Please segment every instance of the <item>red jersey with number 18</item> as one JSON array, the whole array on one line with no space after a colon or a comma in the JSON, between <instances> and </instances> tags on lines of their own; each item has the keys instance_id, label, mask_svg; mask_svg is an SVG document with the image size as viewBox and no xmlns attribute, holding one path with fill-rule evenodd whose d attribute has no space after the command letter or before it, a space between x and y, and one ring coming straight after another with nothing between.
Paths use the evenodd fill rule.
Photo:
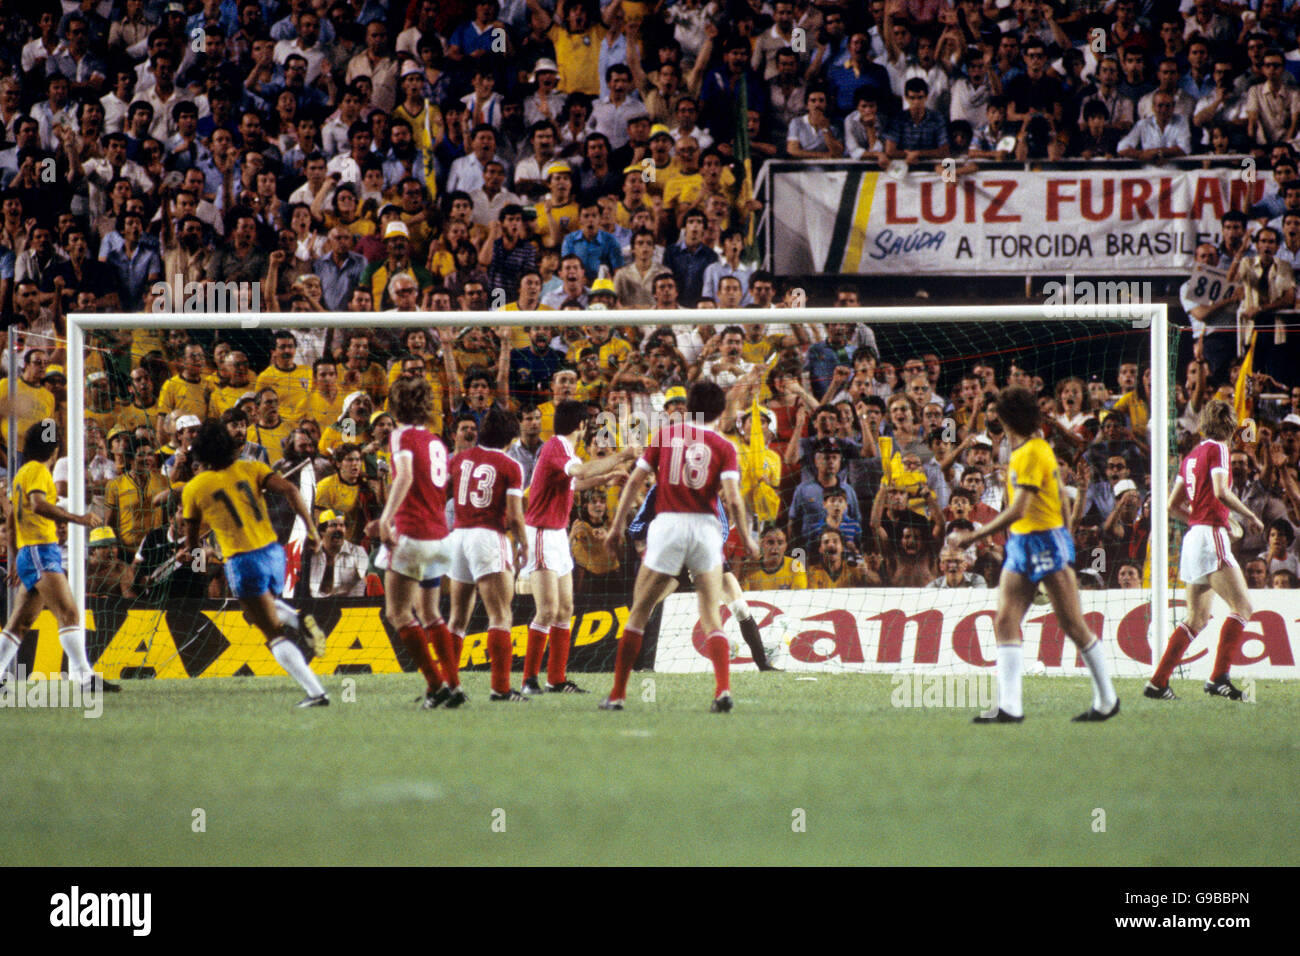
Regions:
<instances>
[{"instance_id":1,"label":"red jersey with number 18","mask_svg":"<svg viewBox=\"0 0 1300 956\"><path fill-rule=\"evenodd\" d=\"M1228 526L1229 510L1214 494L1212 473L1222 471L1228 475L1228 487L1232 488L1228 449L1224 443L1207 439L1196 446L1182 461L1179 472L1187 491L1191 524L1224 527Z\"/></svg>"},{"instance_id":2,"label":"red jersey with number 18","mask_svg":"<svg viewBox=\"0 0 1300 956\"><path fill-rule=\"evenodd\" d=\"M408 425L397 428L390 436L390 449L394 462L401 456L409 456L412 484L393 518L397 533L416 540L438 540L448 535L445 512L448 474L448 459L446 447L438 437L422 427Z\"/></svg>"},{"instance_id":3,"label":"red jersey with number 18","mask_svg":"<svg viewBox=\"0 0 1300 956\"><path fill-rule=\"evenodd\" d=\"M546 441L539 452L530 482L525 520L527 526L540 529L567 529L574 498L572 473L582 464L569 443L563 436L556 435Z\"/></svg>"},{"instance_id":4,"label":"red jersey with number 18","mask_svg":"<svg viewBox=\"0 0 1300 956\"><path fill-rule=\"evenodd\" d=\"M657 492L655 513L698 513L715 515L722 479L728 477L739 480L738 460L735 445L710 428L689 423L676 423L663 428L652 437L636 465L655 474Z\"/></svg>"},{"instance_id":5,"label":"red jersey with number 18","mask_svg":"<svg viewBox=\"0 0 1300 956\"><path fill-rule=\"evenodd\" d=\"M498 450L472 446L453 457L450 464L450 478L454 504L454 524L457 529L472 528L485 528L504 533L510 528L507 519L507 495L522 496L523 472L518 462Z\"/></svg>"}]
</instances>

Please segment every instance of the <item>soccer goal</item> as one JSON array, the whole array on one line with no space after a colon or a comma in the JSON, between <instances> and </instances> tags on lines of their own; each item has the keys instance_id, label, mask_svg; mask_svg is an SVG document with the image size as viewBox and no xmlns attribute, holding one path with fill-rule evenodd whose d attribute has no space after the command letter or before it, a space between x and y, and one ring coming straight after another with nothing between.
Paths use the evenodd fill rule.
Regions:
<instances>
[{"instance_id":1,"label":"soccer goal","mask_svg":"<svg viewBox=\"0 0 1300 956\"><path fill-rule=\"evenodd\" d=\"M1154 373L1145 403L1147 431L1134 431L1127 377L1168 367L1169 328L1163 304L1100 307L1002 306L677 311L669 325L658 312L552 312L528 317L560 330L559 343L581 360L580 326L607 345L605 330L641 329L639 346L594 349L603 389L580 367L576 397L590 402L590 420L579 439L579 456L604 455L651 435L674 397L663 362L706 360L700 374L727 387L734 401L718 427L737 444L743 497L761 553L750 559L729 538L727 556L769 658L786 670L980 673L991 669L1000 545L994 540L961 551L948 545L952 533L985 523L1004 500L1009 447L987 394L1012 383L1038 389L1076 525L1077 564L1087 623L1105 639L1116 676L1143 676L1164 642L1168 601L1166 489L1169 447L1168 378ZM88 532L68 527L69 579L80 606L86 607L90 655L105 676L189 677L276 674L281 671L233 601L214 595L179 597L170 584L178 567L157 566L135 596L88 591ZM612 557L599 546L622 486L619 478L577 495L569 533L575 562L571 670L611 670L640 559L635 541L620 540ZM86 499L87 360L100 333L156 323L159 327L211 330L288 329L300 339L321 328L357 329L357 314L184 314L74 314L68 317L68 496L74 511ZM397 673L415 669L400 641L384 622L377 575L367 574L364 593L314 598L305 562L287 586L328 633L327 651L311 663L318 674ZM685 576L648 627L638 667L681 672L708 670L691 583ZM1086 674L1048 606L1032 607L1024 627L1027 665L1033 673ZM366 329L487 328L522 345L523 316L504 312L368 314ZM1118 531L1090 513L1110 457L1124 458L1139 502L1149 487L1155 505ZM486 622L479 607L466 634L461 667L486 668ZM518 667L534 609L526 578L516 594L513 633ZM753 661L731 608L722 612L741 668ZM443 430L452 449L456 419L445 380ZM308 493L324 479L302 465L292 473ZM611 383L606 353L618 353L622 378ZM367 459L375 468L378 493L383 494L383 466ZM38 640L58 648L52 624ZM740 328L738 349L724 329ZM345 423L317 421L320 432Z\"/></svg>"}]
</instances>

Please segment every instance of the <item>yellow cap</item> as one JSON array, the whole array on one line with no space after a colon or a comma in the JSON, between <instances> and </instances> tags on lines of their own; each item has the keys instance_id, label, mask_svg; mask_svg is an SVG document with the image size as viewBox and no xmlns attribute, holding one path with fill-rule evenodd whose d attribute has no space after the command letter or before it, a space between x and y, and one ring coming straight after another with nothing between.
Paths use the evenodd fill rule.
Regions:
<instances>
[{"instance_id":1,"label":"yellow cap","mask_svg":"<svg viewBox=\"0 0 1300 956\"><path fill-rule=\"evenodd\" d=\"M43 378L48 378L54 375L58 375L66 378L67 377L63 367L59 365L48 365L44 373Z\"/></svg>"},{"instance_id":2,"label":"yellow cap","mask_svg":"<svg viewBox=\"0 0 1300 956\"><path fill-rule=\"evenodd\" d=\"M342 520L341 516L332 510L326 510L321 514L317 520L318 527L328 524L331 521L338 520Z\"/></svg>"},{"instance_id":3,"label":"yellow cap","mask_svg":"<svg viewBox=\"0 0 1300 956\"><path fill-rule=\"evenodd\" d=\"M671 132L667 126L663 124L655 124L651 127L649 139L652 139L660 135L668 136L671 140Z\"/></svg>"},{"instance_id":4,"label":"yellow cap","mask_svg":"<svg viewBox=\"0 0 1300 956\"><path fill-rule=\"evenodd\" d=\"M114 545L118 542L116 536L112 528L106 526L93 529L90 533L88 540L88 546L93 547L99 545Z\"/></svg>"},{"instance_id":5,"label":"yellow cap","mask_svg":"<svg viewBox=\"0 0 1300 956\"><path fill-rule=\"evenodd\" d=\"M604 292L612 295L616 294L614 282L608 278L599 278L591 285L591 293Z\"/></svg>"},{"instance_id":6,"label":"yellow cap","mask_svg":"<svg viewBox=\"0 0 1300 956\"><path fill-rule=\"evenodd\" d=\"M665 405L674 401L686 401L687 397L687 392L685 388L681 386L675 386L668 389L665 394Z\"/></svg>"}]
</instances>

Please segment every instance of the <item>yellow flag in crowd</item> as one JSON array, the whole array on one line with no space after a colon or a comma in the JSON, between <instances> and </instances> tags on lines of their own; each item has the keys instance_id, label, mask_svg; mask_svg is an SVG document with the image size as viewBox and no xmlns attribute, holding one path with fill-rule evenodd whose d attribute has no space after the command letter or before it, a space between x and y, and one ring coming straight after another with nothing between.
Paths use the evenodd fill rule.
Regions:
<instances>
[{"instance_id":1,"label":"yellow flag in crowd","mask_svg":"<svg viewBox=\"0 0 1300 956\"><path fill-rule=\"evenodd\" d=\"M1238 377L1234 387L1234 396L1233 401L1238 421L1242 421L1253 415L1254 398L1253 363L1255 353L1257 332L1252 332L1250 344L1242 363Z\"/></svg>"}]
</instances>

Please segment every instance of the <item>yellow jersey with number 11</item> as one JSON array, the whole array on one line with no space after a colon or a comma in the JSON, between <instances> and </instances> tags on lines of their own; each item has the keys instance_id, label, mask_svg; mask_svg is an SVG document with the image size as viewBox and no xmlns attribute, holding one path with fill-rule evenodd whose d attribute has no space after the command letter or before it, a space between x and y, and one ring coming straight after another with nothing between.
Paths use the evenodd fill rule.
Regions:
<instances>
[{"instance_id":1,"label":"yellow jersey with number 11","mask_svg":"<svg viewBox=\"0 0 1300 956\"><path fill-rule=\"evenodd\" d=\"M186 483L182 496L183 515L187 519L206 520L211 527L223 556L227 559L238 554L257 550L278 540L269 519L262 488L266 480L274 473L265 463L253 461L237 461L224 470L202 472Z\"/></svg>"}]
</instances>

